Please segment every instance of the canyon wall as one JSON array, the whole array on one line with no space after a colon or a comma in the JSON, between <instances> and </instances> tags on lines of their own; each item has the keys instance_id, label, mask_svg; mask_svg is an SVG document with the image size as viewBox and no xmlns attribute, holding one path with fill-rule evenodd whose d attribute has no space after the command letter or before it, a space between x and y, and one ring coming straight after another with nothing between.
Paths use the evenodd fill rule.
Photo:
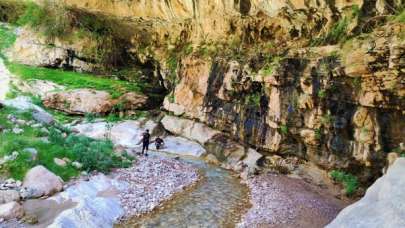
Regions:
<instances>
[{"instance_id":1,"label":"canyon wall","mask_svg":"<svg viewBox=\"0 0 405 228\"><path fill-rule=\"evenodd\" d=\"M164 108L176 115L202 122L229 135L233 139L256 149L266 155L277 154L286 156L293 155L309 160L326 169L342 169L349 168L367 181L375 178L386 164L387 154L394 151L400 153L405 151L405 27L404 23L389 19L388 14L395 14L405 3L401 0L338 0L334 1L316 0L204 0L60 0L53 3L63 4L70 8L78 8L120 21L123 33L128 41L126 50L133 58L147 66L153 65L154 75L162 79L167 89L171 91L164 101ZM23 49L33 49L35 45L18 45ZM21 36L16 45L27 39ZM30 52L21 49L14 54ZM50 4L40 0L36 1L42 4ZM70 45L72 49L81 49Z\"/></svg>"}]
</instances>

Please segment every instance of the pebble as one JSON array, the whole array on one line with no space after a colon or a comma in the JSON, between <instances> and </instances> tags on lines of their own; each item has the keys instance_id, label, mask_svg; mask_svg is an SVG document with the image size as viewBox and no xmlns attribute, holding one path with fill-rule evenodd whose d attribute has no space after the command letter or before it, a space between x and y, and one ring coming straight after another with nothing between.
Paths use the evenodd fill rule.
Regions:
<instances>
[{"instance_id":1,"label":"pebble","mask_svg":"<svg viewBox=\"0 0 405 228\"><path fill-rule=\"evenodd\" d=\"M246 181L251 193L251 200L252 208L243 216L242 221L238 226L243 228L254 227L297 227L303 219L313 225L312 227L323 227L333 219L342 208L342 204L335 199L330 195L326 194L307 183L302 180L290 178L282 175L268 174L263 174L250 178Z\"/></svg>"},{"instance_id":2,"label":"pebble","mask_svg":"<svg viewBox=\"0 0 405 228\"><path fill-rule=\"evenodd\" d=\"M138 158L136 164L132 167L128 169L120 169L115 172L115 178L130 183L131 186L124 191L120 192L119 197L124 209L126 213L126 217L138 216L145 213L150 212L160 205L164 201L168 200L176 193L184 190L186 187L191 185L199 180L198 170L195 168L179 160L168 158L151 156L147 158L143 157Z\"/></svg>"}]
</instances>

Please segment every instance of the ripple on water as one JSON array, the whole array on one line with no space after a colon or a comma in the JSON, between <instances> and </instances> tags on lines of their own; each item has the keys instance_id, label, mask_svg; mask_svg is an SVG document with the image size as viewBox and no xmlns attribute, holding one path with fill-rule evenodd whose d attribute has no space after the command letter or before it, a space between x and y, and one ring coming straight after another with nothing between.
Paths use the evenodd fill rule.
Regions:
<instances>
[{"instance_id":1,"label":"ripple on water","mask_svg":"<svg viewBox=\"0 0 405 228\"><path fill-rule=\"evenodd\" d=\"M195 160L185 160L199 168L205 177L195 188L179 195L172 200L163 205L165 206L153 213L148 214L138 218L131 219L117 226L118 227L174 227L178 228L187 227L205 227L209 228L222 227L234 227L240 220L242 214L247 211L246 205L248 205L248 191L246 186L242 185L237 178L233 177L230 172L219 168L208 165L201 161Z\"/></svg>"}]
</instances>

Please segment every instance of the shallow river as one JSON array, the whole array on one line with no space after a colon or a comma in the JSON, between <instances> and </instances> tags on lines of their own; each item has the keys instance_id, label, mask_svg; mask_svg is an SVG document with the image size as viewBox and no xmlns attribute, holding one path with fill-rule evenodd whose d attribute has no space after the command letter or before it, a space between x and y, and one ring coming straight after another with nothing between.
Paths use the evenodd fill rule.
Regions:
<instances>
[{"instance_id":1,"label":"shallow river","mask_svg":"<svg viewBox=\"0 0 405 228\"><path fill-rule=\"evenodd\" d=\"M174 227L178 228L185 227L205 227L209 228L222 227L234 227L240 221L241 215L247 211L248 207L248 191L246 186L242 185L239 180L227 171L207 164L202 161L185 158L181 159L191 164L199 169L204 177L195 187L177 196L172 200L163 204L164 207L154 212L138 218L131 219L116 227Z\"/></svg>"}]
</instances>

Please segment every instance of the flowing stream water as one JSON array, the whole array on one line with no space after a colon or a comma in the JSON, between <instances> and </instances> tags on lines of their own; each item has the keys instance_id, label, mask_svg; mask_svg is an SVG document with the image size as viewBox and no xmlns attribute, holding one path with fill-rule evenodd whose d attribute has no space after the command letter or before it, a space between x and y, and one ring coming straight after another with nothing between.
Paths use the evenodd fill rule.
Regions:
<instances>
[{"instance_id":1,"label":"flowing stream water","mask_svg":"<svg viewBox=\"0 0 405 228\"><path fill-rule=\"evenodd\" d=\"M241 184L239 180L229 172L220 168L209 165L202 161L188 158L180 158L199 169L204 178L193 188L176 196L173 200L165 203L162 208L152 213L143 216L129 219L116 227L174 227L178 228L187 227L205 227L209 228L222 227L234 227L239 222L241 217L249 208L247 187Z\"/></svg>"}]
</instances>

